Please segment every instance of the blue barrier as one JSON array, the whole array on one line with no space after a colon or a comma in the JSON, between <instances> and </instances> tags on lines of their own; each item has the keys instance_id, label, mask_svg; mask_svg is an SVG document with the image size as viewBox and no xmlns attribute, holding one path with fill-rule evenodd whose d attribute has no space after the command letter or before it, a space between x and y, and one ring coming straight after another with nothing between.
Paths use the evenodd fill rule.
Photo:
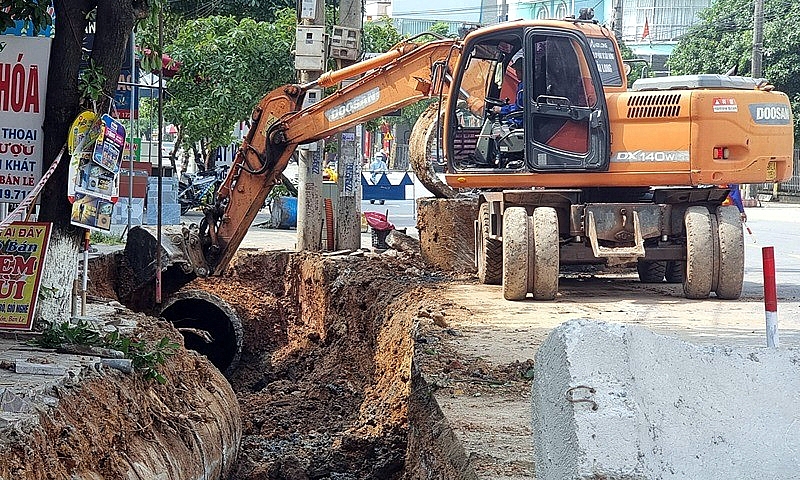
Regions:
<instances>
[{"instance_id":1,"label":"blue barrier","mask_svg":"<svg viewBox=\"0 0 800 480\"><path fill-rule=\"evenodd\" d=\"M379 178L376 184L372 184L368 179L371 173L364 173L362 176L362 198L365 200L406 200L406 186L414 183L406 172L398 185L392 184L386 174L378 174Z\"/></svg>"},{"instance_id":2,"label":"blue barrier","mask_svg":"<svg viewBox=\"0 0 800 480\"><path fill-rule=\"evenodd\" d=\"M271 213L272 225L278 228L285 229L296 228L297 224L297 197L276 197L272 199L271 207Z\"/></svg>"}]
</instances>

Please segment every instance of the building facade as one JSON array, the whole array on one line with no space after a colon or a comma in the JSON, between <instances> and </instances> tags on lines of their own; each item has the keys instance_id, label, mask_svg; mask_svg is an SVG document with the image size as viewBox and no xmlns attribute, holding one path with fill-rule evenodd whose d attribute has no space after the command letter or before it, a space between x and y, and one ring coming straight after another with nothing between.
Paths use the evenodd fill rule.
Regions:
<instances>
[{"instance_id":1,"label":"building facade","mask_svg":"<svg viewBox=\"0 0 800 480\"><path fill-rule=\"evenodd\" d=\"M680 38L688 32L692 25L699 21L699 13L711 4L711 0L621 0L622 8L622 40L638 57L649 61L653 74L660 75L668 74L666 62Z\"/></svg>"}]
</instances>

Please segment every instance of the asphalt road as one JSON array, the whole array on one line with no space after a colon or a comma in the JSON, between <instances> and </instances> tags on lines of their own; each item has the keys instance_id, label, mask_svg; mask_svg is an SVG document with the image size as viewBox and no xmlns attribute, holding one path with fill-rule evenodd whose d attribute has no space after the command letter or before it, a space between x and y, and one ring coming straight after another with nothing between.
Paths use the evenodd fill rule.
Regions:
<instances>
[{"instance_id":1,"label":"asphalt road","mask_svg":"<svg viewBox=\"0 0 800 480\"><path fill-rule=\"evenodd\" d=\"M748 221L746 225L752 233L745 230L745 280L743 296L763 296L762 248L770 246L774 247L776 276L779 299L800 300L800 205L785 205L767 204L760 208L747 208Z\"/></svg>"}]
</instances>

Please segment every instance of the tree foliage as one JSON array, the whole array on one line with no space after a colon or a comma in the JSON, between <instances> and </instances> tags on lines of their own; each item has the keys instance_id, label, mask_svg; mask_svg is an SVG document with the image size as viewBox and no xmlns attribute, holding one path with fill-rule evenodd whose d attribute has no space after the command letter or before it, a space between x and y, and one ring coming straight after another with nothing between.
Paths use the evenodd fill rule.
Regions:
<instances>
[{"instance_id":1,"label":"tree foliage","mask_svg":"<svg viewBox=\"0 0 800 480\"><path fill-rule=\"evenodd\" d=\"M751 70L753 31L753 6L750 0L716 0L700 14L701 20L680 40L668 62L673 74L725 73L736 66L739 74L748 75ZM785 92L790 97L795 113L800 107L800 30L796 28L800 23L800 5L790 0L774 0L764 4L764 31L762 76L770 80L778 90ZM795 115L795 130L797 133L800 119Z\"/></svg>"},{"instance_id":2,"label":"tree foliage","mask_svg":"<svg viewBox=\"0 0 800 480\"><path fill-rule=\"evenodd\" d=\"M52 24L52 18L48 11L52 4L52 0L43 0L39 1L29 0L0 0L0 26L3 30L15 26L15 21L19 20L24 22L26 28L32 28L35 35Z\"/></svg>"},{"instance_id":3,"label":"tree foliage","mask_svg":"<svg viewBox=\"0 0 800 480\"><path fill-rule=\"evenodd\" d=\"M363 28L363 51L373 53L381 53L385 52L402 40L403 37L394 25L392 19L388 17L383 17L377 21L372 21L364 23Z\"/></svg>"},{"instance_id":4,"label":"tree foliage","mask_svg":"<svg viewBox=\"0 0 800 480\"><path fill-rule=\"evenodd\" d=\"M274 88L293 81L294 69L290 52L294 37L295 18L293 9L283 9L274 23L258 22L247 18L239 20L232 17L208 17L189 21L165 48L168 54L180 64L179 73L168 83L169 101L165 108L165 116L169 122L181 126L185 141L191 145L201 142L209 148L230 145L235 124L248 119L256 102Z\"/></svg>"},{"instance_id":5,"label":"tree foliage","mask_svg":"<svg viewBox=\"0 0 800 480\"><path fill-rule=\"evenodd\" d=\"M400 33L394 25L392 19L387 17L383 17L376 21L365 23L362 37L365 52L384 53L392 47L407 38ZM403 108L399 117L382 117L366 122L365 127L368 131L375 131L384 123L392 124L401 123L413 125L422 113L434 100L425 100ZM442 22L438 22L431 27L430 31L439 36L447 36L449 29L449 24ZM414 41L420 43L432 41L439 37L433 35L418 36Z\"/></svg>"},{"instance_id":6,"label":"tree foliage","mask_svg":"<svg viewBox=\"0 0 800 480\"><path fill-rule=\"evenodd\" d=\"M626 65L630 66L630 73L627 74L627 84L629 88L637 79L647 76L648 70L650 66L646 61L637 58L632 49L623 42L619 42L620 51L623 61L625 61Z\"/></svg>"},{"instance_id":7,"label":"tree foliage","mask_svg":"<svg viewBox=\"0 0 800 480\"><path fill-rule=\"evenodd\" d=\"M216 0L211 2L198 0L170 0L168 9L186 19L196 19L217 16L228 16L238 19L248 18L258 21L272 22L279 19L281 11L286 8L291 8L295 7L295 2L290 0Z\"/></svg>"}]
</instances>

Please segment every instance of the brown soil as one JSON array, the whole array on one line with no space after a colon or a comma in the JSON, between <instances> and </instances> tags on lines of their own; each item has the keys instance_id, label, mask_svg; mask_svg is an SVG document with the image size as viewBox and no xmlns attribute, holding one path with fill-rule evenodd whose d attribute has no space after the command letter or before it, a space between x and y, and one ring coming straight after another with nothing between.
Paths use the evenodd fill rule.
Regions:
<instances>
[{"instance_id":1,"label":"brown soil","mask_svg":"<svg viewBox=\"0 0 800 480\"><path fill-rule=\"evenodd\" d=\"M307 478L374 479L402 478L407 467L409 442L409 396L412 390L412 362L418 303L436 281L425 274L418 258L409 256L376 258L346 257L331 259L309 254L266 253L241 255L227 275L221 278L198 279L185 287L214 293L235 308L244 328L244 344L239 368L230 379L240 401L243 418L243 445L235 479L303 479Z\"/></svg>"},{"instance_id":2,"label":"brown soil","mask_svg":"<svg viewBox=\"0 0 800 480\"><path fill-rule=\"evenodd\" d=\"M477 198L451 198L447 199L429 198L419 198L417 204L419 237L422 257L427 263L435 268L450 272L463 273L475 273L474 256L474 222L478 212L478 205Z\"/></svg>"},{"instance_id":3,"label":"brown soil","mask_svg":"<svg viewBox=\"0 0 800 480\"><path fill-rule=\"evenodd\" d=\"M402 254L373 257L331 257L276 252L240 255L225 277L195 280L183 288L204 290L221 298L235 309L243 325L244 339L240 365L229 379L239 401L243 428L241 453L231 479L470 479L517 480L534 478L530 425L530 386L535 350L551 329L565 320L583 318L643 324L659 332L679 334L691 341L723 337L726 343L751 336L763 329L763 306L755 298L735 302L685 301L679 284L641 284L628 269L598 275L590 268L562 276L557 299L551 302L504 302L500 286L480 285L472 278L455 278L430 271L417 256ZM799 311L796 302L788 306L789 318ZM102 447L113 450L117 445L110 442Z\"/></svg>"},{"instance_id":4,"label":"brown soil","mask_svg":"<svg viewBox=\"0 0 800 480\"><path fill-rule=\"evenodd\" d=\"M529 388L530 361L493 365L478 356L461 356L451 341L461 334L447 323L471 314L445 297L444 293L454 278L429 270L418 256L392 252L381 256L328 258L313 254L272 252L239 254L225 276L193 280L181 290L202 290L218 297L234 308L243 326L243 344L239 368L228 378L239 400L242 417L243 437L239 460L231 479L466 479L478 478L476 472L485 474L474 458L468 458L435 399L441 395L479 395L483 392L522 398Z\"/></svg>"}]
</instances>

